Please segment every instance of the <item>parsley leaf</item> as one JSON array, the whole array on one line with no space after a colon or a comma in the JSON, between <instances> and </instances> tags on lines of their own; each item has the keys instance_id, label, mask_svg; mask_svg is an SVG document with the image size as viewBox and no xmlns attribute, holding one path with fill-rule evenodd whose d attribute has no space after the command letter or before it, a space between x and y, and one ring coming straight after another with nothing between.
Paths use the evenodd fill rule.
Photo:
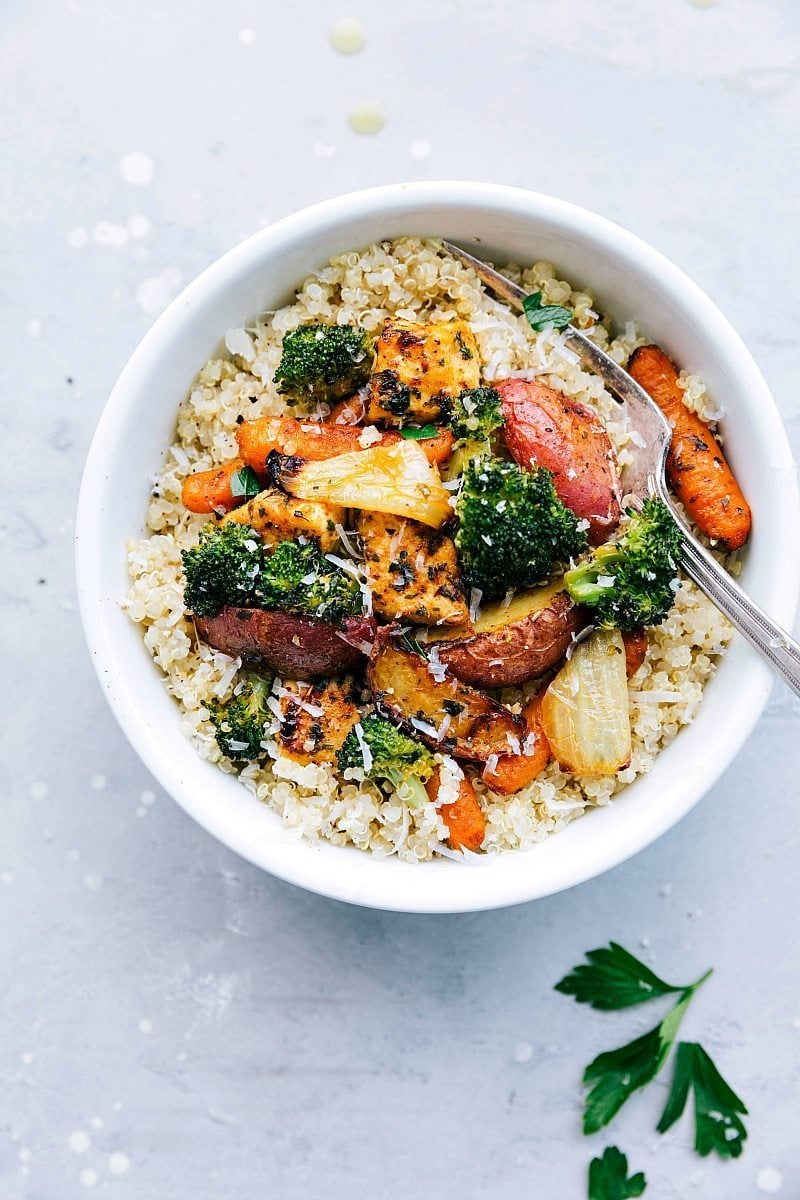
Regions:
<instances>
[{"instance_id":1,"label":"parsley leaf","mask_svg":"<svg viewBox=\"0 0 800 1200\"><path fill-rule=\"evenodd\" d=\"M674 1077L668 1099L657 1128L660 1133L665 1132L682 1116L691 1087L694 1094L695 1120L695 1151L704 1157L714 1150L722 1158L737 1158L742 1152L747 1133L739 1114L747 1115L747 1109L720 1074L712 1060L702 1046L696 1043L681 1042L677 1049Z\"/></svg>"},{"instance_id":2,"label":"parsley leaf","mask_svg":"<svg viewBox=\"0 0 800 1200\"><path fill-rule=\"evenodd\" d=\"M542 304L543 293L539 291L528 295L523 300L523 309L529 323L534 331L540 331L549 326L559 329L565 328L571 322L573 315L572 311L562 306Z\"/></svg>"},{"instance_id":3,"label":"parsley leaf","mask_svg":"<svg viewBox=\"0 0 800 1200\"><path fill-rule=\"evenodd\" d=\"M422 440L431 438L437 436L438 430L434 424L430 423L420 427L406 427L400 430L401 437L408 440Z\"/></svg>"},{"instance_id":4,"label":"parsley leaf","mask_svg":"<svg viewBox=\"0 0 800 1200\"><path fill-rule=\"evenodd\" d=\"M261 490L261 486L254 470L250 466L246 466L232 474L230 481L231 495L235 498L241 498L248 500L259 494Z\"/></svg>"},{"instance_id":5,"label":"parsley leaf","mask_svg":"<svg viewBox=\"0 0 800 1200\"><path fill-rule=\"evenodd\" d=\"M585 1070L583 1082L590 1090L585 1100L583 1130L586 1135L596 1132L609 1122L633 1093L647 1084L656 1076L665 1062L677 1034L679 1026L696 988L703 980L699 980L697 984L687 989L661 1023L635 1040L619 1048L602 1053L593 1060Z\"/></svg>"},{"instance_id":6,"label":"parsley leaf","mask_svg":"<svg viewBox=\"0 0 800 1200\"><path fill-rule=\"evenodd\" d=\"M628 1200L642 1195L646 1187L646 1179L643 1171L628 1177L628 1159L616 1146L608 1146L601 1157L593 1159L589 1167L588 1190L588 1200Z\"/></svg>"},{"instance_id":7,"label":"parsley leaf","mask_svg":"<svg viewBox=\"0 0 800 1200\"><path fill-rule=\"evenodd\" d=\"M637 958L615 942L610 942L608 947L596 949L586 953L587 963L578 965L555 986L555 990L566 995L572 995L578 1003L586 1003L599 1010L609 1011L624 1008L660 996L687 991L687 987L666 983Z\"/></svg>"}]
</instances>

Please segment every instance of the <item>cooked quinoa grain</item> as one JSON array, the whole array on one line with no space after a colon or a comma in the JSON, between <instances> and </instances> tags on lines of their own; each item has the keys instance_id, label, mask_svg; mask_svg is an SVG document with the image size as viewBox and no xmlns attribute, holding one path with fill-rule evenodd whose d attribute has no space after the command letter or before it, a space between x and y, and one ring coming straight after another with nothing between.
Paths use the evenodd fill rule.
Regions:
<instances>
[{"instance_id":1,"label":"cooked quinoa grain","mask_svg":"<svg viewBox=\"0 0 800 1200\"><path fill-rule=\"evenodd\" d=\"M226 340L231 357L207 361L178 411L175 440L152 490L147 517L147 536L129 540L127 550L131 587L124 603L130 617L141 626L146 646L163 673L167 689L177 702L183 732L194 741L201 755L230 774L238 768L220 753L209 716L209 703L227 698L234 686L238 662L198 642L184 608L180 552L194 543L207 517L189 514L180 503L181 486L186 475L236 458L235 431L240 420L287 413L287 405L273 382L285 333L307 322L350 323L376 334L386 317L432 321L462 318L473 331L487 382L515 375L539 380L594 408L606 425L622 466L630 439L619 407L598 377L584 371L559 331L532 332L525 319L487 293L471 271L439 251L435 243L406 238L339 256L305 282L292 305L258 319L245 331L231 331ZM684 581L668 619L650 633L648 657L629 684L633 748L630 766L613 778L581 779L564 773L553 762L532 785L511 797L496 796L479 781L476 785L487 816L486 850L491 853L533 846L591 807L607 804L616 792L652 767L657 755L697 713L704 687L731 636L731 627L693 583ZM286 829L410 861L425 860L446 849L447 830L433 802L411 809L395 795L386 796L373 782L339 778L330 765L301 765L274 750L264 763L251 763L238 772L243 784L278 814ZM567 305L575 312L575 322L623 365L643 340L632 323L614 337L589 291L574 291L548 263L538 263L526 269L510 266L502 270L531 291L542 290L545 303ZM706 420L720 417L697 376L681 375L686 402ZM523 691L503 693L507 703L521 704L525 697Z\"/></svg>"}]
</instances>

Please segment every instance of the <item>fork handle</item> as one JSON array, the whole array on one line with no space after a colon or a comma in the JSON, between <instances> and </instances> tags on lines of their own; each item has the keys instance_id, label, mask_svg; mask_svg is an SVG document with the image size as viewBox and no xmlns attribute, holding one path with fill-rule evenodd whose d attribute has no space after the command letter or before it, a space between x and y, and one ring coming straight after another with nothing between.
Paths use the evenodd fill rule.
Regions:
<instances>
[{"instance_id":1,"label":"fork handle","mask_svg":"<svg viewBox=\"0 0 800 1200\"><path fill-rule=\"evenodd\" d=\"M686 573L730 620L736 628L747 640L774 668L796 695L800 696L800 645L762 610L734 581L705 548L678 521L683 537L680 565Z\"/></svg>"}]
</instances>

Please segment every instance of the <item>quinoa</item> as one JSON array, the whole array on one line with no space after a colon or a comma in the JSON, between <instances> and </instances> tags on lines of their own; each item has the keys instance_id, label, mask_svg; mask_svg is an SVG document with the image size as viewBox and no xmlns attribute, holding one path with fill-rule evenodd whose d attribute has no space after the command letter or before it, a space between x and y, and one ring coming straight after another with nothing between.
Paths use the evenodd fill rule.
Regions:
<instances>
[{"instance_id":1,"label":"quinoa","mask_svg":"<svg viewBox=\"0 0 800 1200\"><path fill-rule=\"evenodd\" d=\"M131 586L123 606L142 630L145 645L163 673L166 690L176 700L182 731L194 741L201 756L238 777L257 799L275 810L288 831L411 861L423 861L446 851L447 830L433 802L413 808L366 780L341 778L329 765L303 765L275 755L239 770L218 748L209 714L210 702L225 699L233 689L238 663L198 641L184 606L180 551L194 544L206 517L189 514L181 503L181 486L187 474L229 461L238 453L234 434L240 420L289 412L273 381L285 333L307 322L350 323L376 334L386 317L440 321L458 317L468 322L476 338L486 381L495 382L513 375L541 380L594 409L605 424L623 466L631 439L619 407L599 377L584 371L559 331L532 332L525 319L486 292L472 271L443 253L436 243L405 238L339 256L304 282L294 303L227 334L228 357L207 361L178 411L175 440L153 485L147 516L147 535L126 543ZM491 853L531 847L592 807L608 804L623 787L651 769L658 753L696 716L704 688L732 634L731 627L691 581L684 580L666 622L650 631L647 658L629 684L633 752L629 767L614 776L587 780L564 772L554 762L531 784L513 796L499 797L480 780L475 781L488 822L484 848ZM623 366L644 339L631 321L616 335L588 290L574 290L547 262L528 267L504 266L503 271L531 291L542 290L545 303L570 306L576 323ZM680 381L686 403L705 420L720 417L700 378L682 373ZM524 691L507 691L502 698L515 706L525 701Z\"/></svg>"}]
</instances>

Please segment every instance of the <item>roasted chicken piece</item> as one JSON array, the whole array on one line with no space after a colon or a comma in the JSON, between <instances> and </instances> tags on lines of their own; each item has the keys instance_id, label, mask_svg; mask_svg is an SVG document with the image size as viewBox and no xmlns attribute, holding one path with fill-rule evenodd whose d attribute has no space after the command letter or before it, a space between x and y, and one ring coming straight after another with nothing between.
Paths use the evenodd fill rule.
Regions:
<instances>
[{"instance_id":1,"label":"roasted chicken piece","mask_svg":"<svg viewBox=\"0 0 800 1200\"><path fill-rule=\"evenodd\" d=\"M369 386L368 420L398 426L435 420L440 415L442 399L460 394L463 390L477 387L480 380L480 362L476 340L469 325L460 319L443 322L416 323L398 318L388 318L377 341L375 363Z\"/></svg>"},{"instance_id":2,"label":"roasted chicken piece","mask_svg":"<svg viewBox=\"0 0 800 1200\"><path fill-rule=\"evenodd\" d=\"M368 583L372 591L374 611L383 618L427 625L461 625L470 618L464 597L454 543L446 536L416 521L379 513L359 511L356 525L362 544Z\"/></svg>"},{"instance_id":3,"label":"roasted chicken piece","mask_svg":"<svg viewBox=\"0 0 800 1200\"><path fill-rule=\"evenodd\" d=\"M324 680L314 684L286 680L279 694L279 703L284 717L275 738L283 754L301 763L333 761L350 731L359 719L354 679L347 677L340 680L334 679Z\"/></svg>"},{"instance_id":4,"label":"roasted chicken piece","mask_svg":"<svg viewBox=\"0 0 800 1200\"><path fill-rule=\"evenodd\" d=\"M273 546L284 540L304 536L315 541L323 553L329 553L337 548L339 541L335 526L345 524L345 509L337 505L321 501L301 500L275 489L267 489L223 518L222 523L250 524L266 545Z\"/></svg>"}]
</instances>

